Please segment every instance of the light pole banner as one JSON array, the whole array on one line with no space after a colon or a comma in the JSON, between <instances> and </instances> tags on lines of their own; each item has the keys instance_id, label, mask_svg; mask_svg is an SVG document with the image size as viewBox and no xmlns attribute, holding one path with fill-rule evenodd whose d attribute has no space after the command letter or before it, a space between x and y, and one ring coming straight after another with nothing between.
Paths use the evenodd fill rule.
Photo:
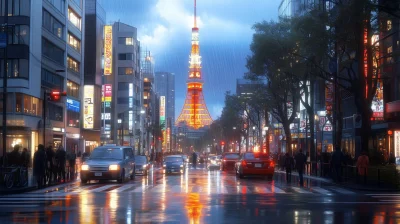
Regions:
<instances>
[{"instance_id":1,"label":"light pole banner","mask_svg":"<svg viewBox=\"0 0 400 224\"><path fill-rule=\"evenodd\" d=\"M112 31L112 26L104 26L104 68L104 75L111 75L112 73Z\"/></svg>"},{"instance_id":2,"label":"light pole banner","mask_svg":"<svg viewBox=\"0 0 400 224\"><path fill-rule=\"evenodd\" d=\"M93 129L94 127L94 86L92 85L85 85L84 88L84 129Z\"/></svg>"}]
</instances>

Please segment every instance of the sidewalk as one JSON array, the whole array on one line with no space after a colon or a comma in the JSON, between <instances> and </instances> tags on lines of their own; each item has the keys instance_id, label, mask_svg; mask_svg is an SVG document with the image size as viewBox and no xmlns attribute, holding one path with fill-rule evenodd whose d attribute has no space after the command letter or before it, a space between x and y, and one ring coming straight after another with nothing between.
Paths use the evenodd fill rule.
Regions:
<instances>
[{"instance_id":1,"label":"sidewalk","mask_svg":"<svg viewBox=\"0 0 400 224\"><path fill-rule=\"evenodd\" d=\"M31 191L38 189L36 180L34 176L33 175L33 170L34 169L30 168L28 170L28 185L24 187L14 187L10 189L8 189L3 185L5 184L0 184L0 195L14 194L23 193ZM62 183L58 182L50 184L50 186L54 186L67 183L69 182L73 182L74 180L71 180L64 183ZM79 174L77 174L78 176L75 180L79 178ZM66 177L67 179L67 175L66 173Z\"/></svg>"},{"instance_id":2,"label":"sidewalk","mask_svg":"<svg viewBox=\"0 0 400 224\"><path fill-rule=\"evenodd\" d=\"M318 181L335 185L345 188L361 191L379 191L396 192L400 191L399 189L387 188L380 187L375 185L368 185L356 184L347 182L339 183L334 182L331 178L330 178L311 176L307 174L303 174L304 179L308 179ZM286 171L276 170L275 169L275 173L283 174L286 175ZM292 176L297 177L299 176L297 172L296 171L292 171Z\"/></svg>"}]
</instances>

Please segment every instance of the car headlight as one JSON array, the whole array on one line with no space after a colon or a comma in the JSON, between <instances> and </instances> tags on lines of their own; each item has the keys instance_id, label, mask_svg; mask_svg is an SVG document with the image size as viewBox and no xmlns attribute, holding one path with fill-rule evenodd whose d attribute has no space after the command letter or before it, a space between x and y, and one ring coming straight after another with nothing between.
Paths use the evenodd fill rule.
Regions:
<instances>
[{"instance_id":1,"label":"car headlight","mask_svg":"<svg viewBox=\"0 0 400 224\"><path fill-rule=\"evenodd\" d=\"M147 166L148 165L143 165L143 168L146 168Z\"/></svg>"},{"instance_id":2,"label":"car headlight","mask_svg":"<svg viewBox=\"0 0 400 224\"><path fill-rule=\"evenodd\" d=\"M84 171L88 171L89 169L89 165L85 164L84 163L81 167L81 170Z\"/></svg>"},{"instance_id":3,"label":"car headlight","mask_svg":"<svg viewBox=\"0 0 400 224\"><path fill-rule=\"evenodd\" d=\"M163 164L163 167L166 167L166 164Z\"/></svg>"},{"instance_id":4,"label":"car headlight","mask_svg":"<svg viewBox=\"0 0 400 224\"><path fill-rule=\"evenodd\" d=\"M180 167L183 167L183 165L180 165Z\"/></svg>"},{"instance_id":5,"label":"car headlight","mask_svg":"<svg viewBox=\"0 0 400 224\"><path fill-rule=\"evenodd\" d=\"M120 168L120 166L118 165L110 165L109 168L109 170L113 171L121 169Z\"/></svg>"}]
</instances>

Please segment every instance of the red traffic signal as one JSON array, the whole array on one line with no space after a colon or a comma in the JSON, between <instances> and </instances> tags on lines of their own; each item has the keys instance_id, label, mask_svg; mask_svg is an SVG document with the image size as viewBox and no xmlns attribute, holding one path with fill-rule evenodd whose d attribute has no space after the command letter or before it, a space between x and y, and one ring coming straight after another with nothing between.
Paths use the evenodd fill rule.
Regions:
<instances>
[{"instance_id":1,"label":"red traffic signal","mask_svg":"<svg viewBox=\"0 0 400 224\"><path fill-rule=\"evenodd\" d=\"M66 92L54 91L53 91L50 93L49 94L48 100L51 101L56 101L54 102L60 101L61 97L61 96L65 96L67 95Z\"/></svg>"},{"instance_id":2,"label":"red traffic signal","mask_svg":"<svg viewBox=\"0 0 400 224\"><path fill-rule=\"evenodd\" d=\"M225 145L225 142L223 141L221 141L221 145Z\"/></svg>"}]
</instances>

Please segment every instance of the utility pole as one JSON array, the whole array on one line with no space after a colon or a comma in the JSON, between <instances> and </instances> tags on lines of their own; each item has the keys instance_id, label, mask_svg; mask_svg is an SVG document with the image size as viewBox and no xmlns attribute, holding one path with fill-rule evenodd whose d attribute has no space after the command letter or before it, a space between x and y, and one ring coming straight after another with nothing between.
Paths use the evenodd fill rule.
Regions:
<instances>
[{"instance_id":1,"label":"utility pole","mask_svg":"<svg viewBox=\"0 0 400 224\"><path fill-rule=\"evenodd\" d=\"M8 39L8 5L9 1L5 1L5 7L4 22L3 26L4 32L2 35L4 35L1 40L5 41L4 52L3 64L4 68L3 75L3 106L2 117L2 121L3 153L3 166L7 165L6 164L6 160L7 136L7 80L8 76L7 71L7 65L8 57L7 53Z\"/></svg>"}]
</instances>

